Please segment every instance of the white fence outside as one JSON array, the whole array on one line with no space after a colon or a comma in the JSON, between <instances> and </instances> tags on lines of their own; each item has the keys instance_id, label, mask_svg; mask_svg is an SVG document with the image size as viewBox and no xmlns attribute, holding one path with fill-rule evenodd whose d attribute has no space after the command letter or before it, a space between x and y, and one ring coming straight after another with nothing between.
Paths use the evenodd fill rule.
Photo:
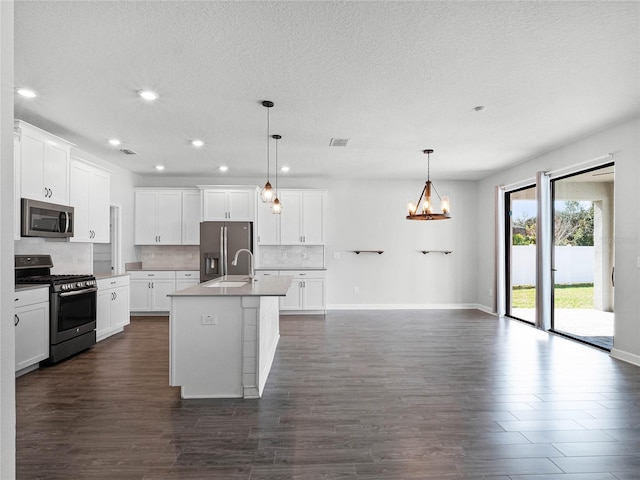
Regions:
<instances>
[{"instance_id":1,"label":"white fence outside","mask_svg":"<svg viewBox=\"0 0 640 480\"><path fill-rule=\"evenodd\" d=\"M595 251L593 246L560 246L555 248L555 283L560 284L593 283ZM511 263L511 285L535 285L536 258L536 245L527 245L525 246L512 246Z\"/></svg>"}]
</instances>

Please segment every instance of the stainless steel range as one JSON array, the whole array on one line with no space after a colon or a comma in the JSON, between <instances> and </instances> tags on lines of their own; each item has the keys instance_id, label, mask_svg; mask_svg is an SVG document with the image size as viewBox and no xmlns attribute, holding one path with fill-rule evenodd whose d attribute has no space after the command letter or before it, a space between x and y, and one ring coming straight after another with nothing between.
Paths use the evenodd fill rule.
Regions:
<instances>
[{"instance_id":1,"label":"stainless steel range","mask_svg":"<svg viewBox=\"0 0 640 480\"><path fill-rule=\"evenodd\" d=\"M52 275L49 270L54 267L50 255L15 255L15 281L17 286L26 285L44 284L49 285L50 293L50 356L46 363L56 363L95 344L96 340L96 320L97 284L94 275Z\"/></svg>"}]
</instances>

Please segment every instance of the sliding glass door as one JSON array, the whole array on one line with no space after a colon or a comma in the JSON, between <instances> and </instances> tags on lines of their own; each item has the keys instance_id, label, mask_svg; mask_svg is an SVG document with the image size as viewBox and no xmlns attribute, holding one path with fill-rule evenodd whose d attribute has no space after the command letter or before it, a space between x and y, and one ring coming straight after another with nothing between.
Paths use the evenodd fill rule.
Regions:
<instances>
[{"instance_id":1,"label":"sliding glass door","mask_svg":"<svg viewBox=\"0 0 640 480\"><path fill-rule=\"evenodd\" d=\"M506 240L506 314L511 317L531 323L535 322L536 278L536 223L537 219L536 186L531 186L506 193L505 201L506 219L505 223L507 231L505 236Z\"/></svg>"},{"instance_id":2,"label":"sliding glass door","mask_svg":"<svg viewBox=\"0 0 640 480\"><path fill-rule=\"evenodd\" d=\"M552 309L552 330L606 349L611 349L613 342L614 280L614 244L613 240L614 224L614 170L613 163L605 166L552 180L553 230L552 274L553 278Z\"/></svg>"}]
</instances>

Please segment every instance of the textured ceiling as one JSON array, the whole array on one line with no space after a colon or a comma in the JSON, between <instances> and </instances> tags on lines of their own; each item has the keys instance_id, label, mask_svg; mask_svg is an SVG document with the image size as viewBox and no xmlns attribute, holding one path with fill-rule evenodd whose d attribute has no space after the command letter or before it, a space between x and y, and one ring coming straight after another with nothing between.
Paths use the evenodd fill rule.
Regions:
<instances>
[{"instance_id":1,"label":"textured ceiling","mask_svg":"<svg viewBox=\"0 0 640 480\"><path fill-rule=\"evenodd\" d=\"M29 100L16 96L16 116L78 144L82 149L140 174L155 175L154 164L166 165L165 175L217 175L217 165L229 165L228 176L263 176L266 170L266 112L259 102L272 99L271 133L281 134L279 162L291 166L290 177L335 176L354 178L423 178L427 167L422 148L434 148L431 164L432 178L476 179L637 115L640 110L640 2L482 2L325 2L15 1L15 84L38 90L39 97ZM162 97L149 105L135 94L142 87L156 90ZM139 155L127 157L105 142L114 136ZM350 138L348 147L329 147L331 137ZM194 138L204 139L206 146L196 151L188 142ZM477 105L487 106L483 113L473 111Z\"/></svg>"}]
</instances>

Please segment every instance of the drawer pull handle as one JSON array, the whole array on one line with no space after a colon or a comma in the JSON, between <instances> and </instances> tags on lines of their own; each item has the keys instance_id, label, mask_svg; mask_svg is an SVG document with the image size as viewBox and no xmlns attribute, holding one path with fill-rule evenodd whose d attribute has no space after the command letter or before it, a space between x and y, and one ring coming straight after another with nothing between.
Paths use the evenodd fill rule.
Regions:
<instances>
[{"instance_id":1,"label":"drawer pull handle","mask_svg":"<svg viewBox=\"0 0 640 480\"><path fill-rule=\"evenodd\" d=\"M14 316L14 326L17 326L19 324L20 320L19 316L17 314L15 315Z\"/></svg>"}]
</instances>

